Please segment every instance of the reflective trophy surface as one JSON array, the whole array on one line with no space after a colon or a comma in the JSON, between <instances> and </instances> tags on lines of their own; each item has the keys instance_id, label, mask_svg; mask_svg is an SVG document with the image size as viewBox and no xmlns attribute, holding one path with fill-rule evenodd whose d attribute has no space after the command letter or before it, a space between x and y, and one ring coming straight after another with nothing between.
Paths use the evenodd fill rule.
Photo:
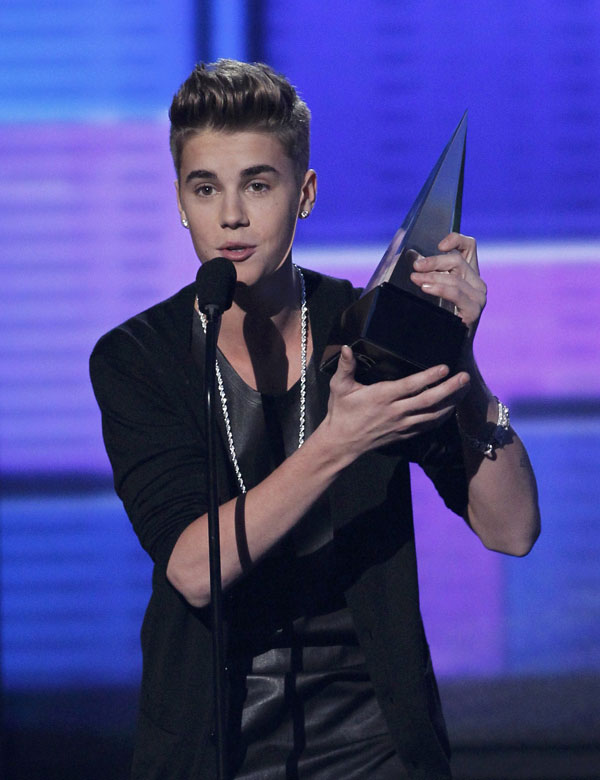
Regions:
<instances>
[{"instance_id":1,"label":"reflective trophy surface","mask_svg":"<svg viewBox=\"0 0 600 780\"><path fill-rule=\"evenodd\" d=\"M428 256L439 254L438 243L450 232L460 230L466 140L467 116L466 111L399 229L396 233L360 298L345 310L331 334L320 368L329 373L335 372L342 344L351 346L357 361L356 380L368 384L387 379L397 379L438 364L446 363L452 371L458 360L467 330L450 302L425 294L410 278L416 254Z\"/></svg>"}]
</instances>

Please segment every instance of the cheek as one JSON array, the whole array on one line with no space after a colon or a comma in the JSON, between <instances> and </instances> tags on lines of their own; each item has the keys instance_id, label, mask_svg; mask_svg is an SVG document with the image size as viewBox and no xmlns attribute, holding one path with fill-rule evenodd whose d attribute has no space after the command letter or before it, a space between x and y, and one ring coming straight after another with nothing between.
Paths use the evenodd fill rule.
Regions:
<instances>
[{"instance_id":1,"label":"cheek","mask_svg":"<svg viewBox=\"0 0 600 780\"><path fill-rule=\"evenodd\" d=\"M206 213L206 209L203 211L193 208L193 203L191 207L187 212L190 225L189 231L191 240L197 255L201 261L209 259L215 256L211 248L215 241L215 231L210 219Z\"/></svg>"},{"instance_id":2,"label":"cheek","mask_svg":"<svg viewBox=\"0 0 600 780\"><path fill-rule=\"evenodd\" d=\"M282 212L280 219L278 220L277 237L279 242L285 244L289 242L293 236L296 228L297 219L296 210L286 203L286 208Z\"/></svg>"},{"instance_id":3,"label":"cheek","mask_svg":"<svg viewBox=\"0 0 600 780\"><path fill-rule=\"evenodd\" d=\"M210 253L208 249L207 243L202 237L203 234L196 230L191 229L191 240L197 256L201 263L211 258L207 256Z\"/></svg>"}]
</instances>

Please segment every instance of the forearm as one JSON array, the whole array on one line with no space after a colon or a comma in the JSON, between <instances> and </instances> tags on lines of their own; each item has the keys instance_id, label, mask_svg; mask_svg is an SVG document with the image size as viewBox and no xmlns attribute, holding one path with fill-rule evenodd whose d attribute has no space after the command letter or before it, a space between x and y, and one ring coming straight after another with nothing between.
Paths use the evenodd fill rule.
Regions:
<instances>
[{"instance_id":1,"label":"forearm","mask_svg":"<svg viewBox=\"0 0 600 780\"><path fill-rule=\"evenodd\" d=\"M219 509L222 584L225 589L250 569L293 528L313 504L331 484L339 473L354 458L328 436L327 423L323 423L307 441L264 480L245 494L223 504ZM167 578L193 606L201 607L210 602L209 552L208 543L208 518L206 514L198 518L183 531L172 552L167 569Z\"/></svg>"},{"instance_id":2,"label":"forearm","mask_svg":"<svg viewBox=\"0 0 600 780\"><path fill-rule=\"evenodd\" d=\"M350 348L344 346L336 373L330 383L330 398L326 417L309 439L262 482L242 496L220 506L221 565L223 586L227 587L238 579L287 534L344 469L364 452L411 437L440 424L452 412L457 394L461 394L468 377L464 372L446 379L447 368L438 366L396 381L364 386L354 380L355 361ZM167 569L167 578L193 606L203 606L210 601L210 589L207 515L203 515L190 524L181 534L172 551Z\"/></svg>"},{"instance_id":3,"label":"forearm","mask_svg":"<svg viewBox=\"0 0 600 780\"><path fill-rule=\"evenodd\" d=\"M539 532L540 523L535 479L526 451L512 429L506 442L489 457L474 450L463 435L464 458L469 485L467 519L484 544L492 549L516 555L524 555L530 550ZM486 286L479 276L476 244L475 239L452 232L440 242L439 248L444 254L416 260L411 280L432 297L438 296L454 304L457 313L470 331L461 368L468 372L471 378L469 391L457 406L459 425L470 436L481 439L495 427L498 417L497 403L485 385L475 364L472 351L472 341L486 301Z\"/></svg>"},{"instance_id":4,"label":"forearm","mask_svg":"<svg viewBox=\"0 0 600 780\"><path fill-rule=\"evenodd\" d=\"M487 548L521 557L528 553L539 535L540 523L536 481L526 450L514 430L510 427L505 445L495 448L492 457L488 457L474 449L463 434L463 450L468 482L468 499L467 520ZM498 419L498 403L485 385L476 367L473 363L468 369L471 374L471 389L457 410L460 428L469 435L480 438L487 427L494 427Z\"/></svg>"}]
</instances>

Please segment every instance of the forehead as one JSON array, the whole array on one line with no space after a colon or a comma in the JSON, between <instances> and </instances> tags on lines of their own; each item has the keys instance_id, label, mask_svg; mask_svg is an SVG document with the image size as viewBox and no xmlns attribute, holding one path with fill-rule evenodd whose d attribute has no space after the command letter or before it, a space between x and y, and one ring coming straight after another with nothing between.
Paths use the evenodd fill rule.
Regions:
<instances>
[{"instance_id":1,"label":"forehead","mask_svg":"<svg viewBox=\"0 0 600 780\"><path fill-rule=\"evenodd\" d=\"M259 165L270 165L283 174L289 171L293 172L292 162L285 152L284 147L275 134L264 131L232 131L207 129L190 135L184 142L181 159L181 175L198 167L217 173L221 172L234 173Z\"/></svg>"}]
</instances>

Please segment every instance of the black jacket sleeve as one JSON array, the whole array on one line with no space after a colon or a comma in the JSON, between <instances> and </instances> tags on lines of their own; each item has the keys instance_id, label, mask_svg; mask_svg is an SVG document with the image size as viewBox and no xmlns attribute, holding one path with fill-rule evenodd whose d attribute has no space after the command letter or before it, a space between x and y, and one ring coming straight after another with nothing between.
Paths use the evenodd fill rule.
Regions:
<instances>
[{"instance_id":1,"label":"black jacket sleeve","mask_svg":"<svg viewBox=\"0 0 600 780\"><path fill-rule=\"evenodd\" d=\"M121 326L104 336L96 346L90 360L90 374L96 398L101 410L103 437L114 475L115 487L142 545L156 563L166 565L174 545L183 529L206 510L206 482L202 419L198 419L190 407L194 400L188 390L189 382L181 381L181 369L165 347L150 338L142 338Z\"/></svg>"},{"instance_id":2,"label":"black jacket sleeve","mask_svg":"<svg viewBox=\"0 0 600 780\"><path fill-rule=\"evenodd\" d=\"M431 480L448 508L462 517L466 517L468 498L468 487L460 437L455 419L451 418L438 428L403 442L398 449L408 460L419 465Z\"/></svg>"}]
</instances>

